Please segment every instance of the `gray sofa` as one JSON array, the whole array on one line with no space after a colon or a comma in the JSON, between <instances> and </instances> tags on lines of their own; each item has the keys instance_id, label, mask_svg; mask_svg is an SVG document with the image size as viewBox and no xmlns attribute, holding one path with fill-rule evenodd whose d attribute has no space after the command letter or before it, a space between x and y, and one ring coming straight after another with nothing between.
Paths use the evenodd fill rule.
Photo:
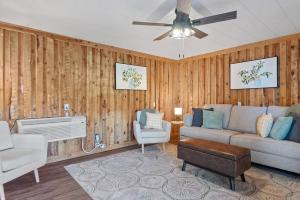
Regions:
<instances>
[{"instance_id":1,"label":"gray sofa","mask_svg":"<svg viewBox=\"0 0 300 200\"><path fill-rule=\"evenodd\" d=\"M214 129L209 129L201 127L192 127L192 115L190 114L185 115L184 120L184 125L180 130L180 134L181 138L196 138L203 139L245 147L251 149L251 158L252 162L289 171L300 174L300 143L284 140L275 140L271 138L263 138L256 134L256 120L258 116L264 113L271 113L275 119L281 116L284 116L287 111L288 107L273 106L265 107L241 106L233 106L230 104L212 104L205 107L213 107L215 111L220 111L224 113L223 128L222 130Z\"/></svg>"}]
</instances>

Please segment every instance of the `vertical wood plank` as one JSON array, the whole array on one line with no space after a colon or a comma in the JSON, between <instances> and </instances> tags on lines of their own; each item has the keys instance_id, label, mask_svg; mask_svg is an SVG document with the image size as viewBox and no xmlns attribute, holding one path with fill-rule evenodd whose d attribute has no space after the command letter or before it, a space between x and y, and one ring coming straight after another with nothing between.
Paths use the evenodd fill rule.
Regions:
<instances>
[{"instance_id":1,"label":"vertical wood plank","mask_svg":"<svg viewBox=\"0 0 300 200\"><path fill-rule=\"evenodd\" d=\"M286 56L286 41L282 41L280 44L280 105L286 106L287 104L286 93L287 95L286 89L287 91L286 84L286 73L287 69L286 64L287 59Z\"/></svg>"},{"instance_id":2,"label":"vertical wood plank","mask_svg":"<svg viewBox=\"0 0 300 200\"><path fill-rule=\"evenodd\" d=\"M44 91L43 93L44 83L44 69L43 65L44 61L44 53L43 55L44 43L43 36L38 36L37 39L37 55L36 61L37 59L36 76L36 113L37 117L42 117L43 115L43 103L44 105L43 97Z\"/></svg>"},{"instance_id":3,"label":"vertical wood plank","mask_svg":"<svg viewBox=\"0 0 300 200\"><path fill-rule=\"evenodd\" d=\"M293 40L291 43L291 74L290 72L291 78L291 105L296 104L298 103L299 93L299 79L298 75L299 65L299 44L298 40Z\"/></svg>"},{"instance_id":4,"label":"vertical wood plank","mask_svg":"<svg viewBox=\"0 0 300 200\"><path fill-rule=\"evenodd\" d=\"M37 73L36 75L37 69L37 38L35 35L31 35L31 37L30 62L31 81L31 117L36 118L37 116L36 109L37 111L36 104L36 99L37 93L36 89L37 81Z\"/></svg>"},{"instance_id":5,"label":"vertical wood plank","mask_svg":"<svg viewBox=\"0 0 300 200\"><path fill-rule=\"evenodd\" d=\"M14 32L11 32L10 54L10 58L11 66L10 64L11 69L10 73L11 79L11 89L10 108L10 112L9 110L11 120L14 120L18 118L18 97L19 89L18 91L19 85L19 80L20 82L19 73L19 61L20 57L19 56L19 52L18 33Z\"/></svg>"},{"instance_id":6,"label":"vertical wood plank","mask_svg":"<svg viewBox=\"0 0 300 200\"><path fill-rule=\"evenodd\" d=\"M4 33L4 111L3 115L5 120L10 120L10 109L11 103L10 99L11 95L11 74L10 76L11 70L11 61L10 63L11 57L11 53L10 42L11 44L10 35L10 31L5 30Z\"/></svg>"},{"instance_id":7,"label":"vertical wood plank","mask_svg":"<svg viewBox=\"0 0 300 200\"><path fill-rule=\"evenodd\" d=\"M210 78L211 74L210 61L210 57L206 58L204 62L205 62L204 66L205 66L204 70L205 74L205 96L204 100L205 99L204 103L206 104L210 104L211 102L211 80Z\"/></svg>"},{"instance_id":8,"label":"vertical wood plank","mask_svg":"<svg viewBox=\"0 0 300 200\"><path fill-rule=\"evenodd\" d=\"M23 55L24 56L23 63L24 61L22 68L24 76L23 79L23 83L21 86L21 91L23 86L24 111L24 117L27 118L32 116L32 112L31 114L32 108L32 99L31 101L33 91L31 91L32 87L32 81L33 79L31 71L31 46L31 37L29 34L25 34L24 36Z\"/></svg>"},{"instance_id":9,"label":"vertical wood plank","mask_svg":"<svg viewBox=\"0 0 300 200\"><path fill-rule=\"evenodd\" d=\"M4 86L5 88L4 81L5 83L4 76L4 51L5 53L4 44L4 30L2 29L0 29L0 120L5 120L4 117L4 102L5 104L4 97L4 90L5 92Z\"/></svg>"},{"instance_id":10,"label":"vertical wood plank","mask_svg":"<svg viewBox=\"0 0 300 200\"><path fill-rule=\"evenodd\" d=\"M225 54L224 59L224 102L225 104L229 104L230 102L230 63L228 62L230 62L229 58L230 60L229 54Z\"/></svg>"},{"instance_id":11,"label":"vertical wood plank","mask_svg":"<svg viewBox=\"0 0 300 200\"><path fill-rule=\"evenodd\" d=\"M215 104L217 103L217 64L216 66L217 62L217 56L213 56L211 59L210 66L210 85L211 83L210 87L210 91L211 97L210 103Z\"/></svg>"}]
</instances>

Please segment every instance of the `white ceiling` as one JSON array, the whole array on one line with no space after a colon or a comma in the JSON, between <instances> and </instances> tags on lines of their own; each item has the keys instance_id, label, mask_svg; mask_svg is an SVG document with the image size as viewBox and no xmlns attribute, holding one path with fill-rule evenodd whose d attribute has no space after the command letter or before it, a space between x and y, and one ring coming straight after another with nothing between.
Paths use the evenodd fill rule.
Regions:
<instances>
[{"instance_id":1,"label":"white ceiling","mask_svg":"<svg viewBox=\"0 0 300 200\"><path fill-rule=\"evenodd\" d=\"M169 27L153 27L135 26L131 25L133 20L146 21L160 17L156 14L152 15L156 9L166 4L173 5L175 9L176 0L49 0L0 0L0 20L6 22L12 23L47 31L105 44L170 58L177 59L182 47L181 41L169 38L157 42L153 42L154 38L167 31ZM214 14L236 10L238 11L238 19L197 27L201 30L209 34L208 37L202 39L190 38L185 40L184 49L185 57L196 55L245 44L276 37L300 32L300 0L192 0L201 2L200 10L202 10L201 14L192 9L190 16L193 19ZM175 17L174 10L172 10L162 18L160 22L172 23Z\"/></svg>"}]
</instances>

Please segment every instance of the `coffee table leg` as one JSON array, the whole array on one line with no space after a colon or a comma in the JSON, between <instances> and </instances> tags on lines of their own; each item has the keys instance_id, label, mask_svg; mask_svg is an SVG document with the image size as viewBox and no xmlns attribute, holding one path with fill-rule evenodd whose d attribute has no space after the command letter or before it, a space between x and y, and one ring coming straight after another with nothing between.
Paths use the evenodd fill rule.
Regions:
<instances>
[{"instance_id":1,"label":"coffee table leg","mask_svg":"<svg viewBox=\"0 0 300 200\"><path fill-rule=\"evenodd\" d=\"M235 178L231 177L229 177L230 187L231 190L235 191Z\"/></svg>"},{"instance_id":2,"label":"coffee table leg","mask_svg":"<svg viewBox=\"0 0 300 200\"><path fill-rule=\"evenodd\" d=\"M246 182L244 172L242 175L241 173L241 178L242 182Z\"/></svg>"},{"instance_id":3,"label":"coffee table leg","mask_svg":"<svg viewBox=\"0 0 300 200\"><path fill-rule=\"evenodd\" d=\"M186 162L184 160L183 162L182 171L185 171L186 166Z\"/></svg>"}]
</instances>

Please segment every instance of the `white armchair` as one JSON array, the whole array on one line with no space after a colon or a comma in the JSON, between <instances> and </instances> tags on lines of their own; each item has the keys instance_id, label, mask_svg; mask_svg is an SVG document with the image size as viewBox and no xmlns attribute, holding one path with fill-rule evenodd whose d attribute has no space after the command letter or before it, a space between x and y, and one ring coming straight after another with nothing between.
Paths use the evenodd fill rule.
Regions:
<instances>
[{"instance_id":1,"label":"white armchair","mask_svg":"<svg viewBox=\"0 0 300 200\"><path fill-rule=\"evenodd\" d=\"M8 182L29 172L34 171L36 182L39 182L38 168L46 164L47 160L47 147L48 143L46 138L42 135L26 134L10 134L8 123L4 121L0 121L0 194L1 200L5 200L5 197L3 184Z\"/></svg>"},{"instance_id":2,"label":"white armchair","mask_svg":"<svg viewBox=\"0 0 300 200\"><path fill-rule=\"evenodd\" d=\"M165 150L165 144L167 141L168 143L170 139L171 127L171 123L163 120L163 130L157 129L146 129L148 128L141 129L140 123L139 122L141 111L137 111L137 118L133 123L134 135L139 145L140 144L142 147L142 153L144 153L144 144L162 143L163 145L163 150Z\"/></svg>"}]
</instances>

